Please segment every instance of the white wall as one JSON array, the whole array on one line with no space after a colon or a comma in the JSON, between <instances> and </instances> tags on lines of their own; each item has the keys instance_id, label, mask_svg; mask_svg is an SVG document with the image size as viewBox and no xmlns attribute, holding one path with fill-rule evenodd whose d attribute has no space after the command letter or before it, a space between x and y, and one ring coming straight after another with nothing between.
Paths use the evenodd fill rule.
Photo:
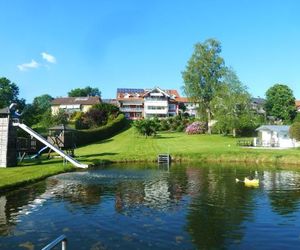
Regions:
<instances>
[{"instance_id":1,"label":"white wall","mask_svg":"<svg viewBox=\"0 0 300 250\"><path fill-rule=\"evenodd\" d=\"M161 101L157 101L145 100L144 105L144 109L145 115L150 114L168 114L168 101L166 100ZM149 109L149 107L154 107L158 108L160 107L162 109Z\"/></svg>"}]
</instances>

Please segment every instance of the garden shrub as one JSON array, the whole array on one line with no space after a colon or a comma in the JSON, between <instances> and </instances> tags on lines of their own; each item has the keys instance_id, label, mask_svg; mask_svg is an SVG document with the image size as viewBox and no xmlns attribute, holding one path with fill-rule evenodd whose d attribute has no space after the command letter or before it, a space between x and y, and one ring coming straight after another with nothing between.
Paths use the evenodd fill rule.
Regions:
<instances>
[{"instance_id":1,"label":"garden shrub","mask_svg":"<svg viewBox=\"0 0 300 250\"><path fill-rule=\"evenodd\" d=\"M187 126L186 130L184 131L188 134L200 134L205 133L206 129L206 123L204 122L197 121L195 122L194 122Z\"/></svg>"},{"instance_id":2,"label":"garden shrub","mask_svg":"<svg viewBox=\"0 0 300 250\"><path fill-rule=\"evenodd\" d=\"M163 119L160 121L160 125L159 130L162 131L168 131L170 129L170 125L168 121L168 119Z\"/></svg>"},{"instance_id":3,"label":"garden shrub","mask_svg":"<svg viewBox=\"0 0 300 250\"><path fill-rule=\"evenodd\" d=\"M290 137L298 141L300 141L300 122L296 122L292 124L289 130Z\"/></svg>"},{"instance_id":4,"label":"garden shrub","mask_svg":"<svg viewBox=\"0 0 300 250\"><path fill-rule=\"evenodd\" d=\"M147 136L156 135L156 133L159 127L159 123L154 119L145 119L141 120L136 120L133 125L141 135Z\"/></svg>"},{"instance_id":5,"label":"garden shrub","mask_svg":"<svg viewBox=\"0 0 300 250\"><path fill-rule=\"evenodd\" d=\"M76 133L76 144L77 146L81 146L96 142L105 139L109 138L116 134L128 126L128 122L123 114L119 114L116 119L112 121L101 127L85 130L77 130Z\"/></svg>"},{"instance_id":6,"label":"garden shrub","mask_svg":"<svg viewBox=\"0 0 300 250\"><path fill-rule=\"evenodd\" d=\"M67 113L62 109L60 109L58 113L52 116L52 124L55 125L59 125L63 124L64 125L68 124L68 118L69 118Z\"/></svg>"},{"instance_id":7,"label":"garden shrub","mask_svg":"<svg viewBox=\"0 0 300 250\"><path fill-rule=\"evenodd\" d=\"M111 122L112 121L118 116L119 112L119 108L111 104L105 103L101 103L99 104L93 105L91 109L87 112L82 114L77 115L75 118L75 125L76 129L83 129L94 128L105 125L107 122Z\"/></svg>"},{"instance_id":8,"label":"garden shrub","mask_svg":"<svg viewBox=\"0 0 300 250\"><path fill-rule=\"evenodd\" d=\"M94 109L101 110L105 112L110 115L114 115L116 117L119 113L119 108L117 106L107 103L99 103L101 104L96 104L91 107Z\"/></svg>"}]
</instances>

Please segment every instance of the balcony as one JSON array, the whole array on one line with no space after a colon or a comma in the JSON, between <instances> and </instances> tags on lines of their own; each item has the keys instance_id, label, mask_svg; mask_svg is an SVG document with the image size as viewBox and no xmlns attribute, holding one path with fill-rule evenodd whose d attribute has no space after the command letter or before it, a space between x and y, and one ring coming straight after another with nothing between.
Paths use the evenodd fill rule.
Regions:
<instances>
[{"instance_id":1,"label":"balcony","mask_svg":"<svg viewBox=\"0 0 300 250\"><path fill-rule=\"evenodd\" d=\"M133 108L127 107L120 107L120 111L123 112L143 112L144 110L144 108L140 107Z\"/></svg>"}]
</instances>

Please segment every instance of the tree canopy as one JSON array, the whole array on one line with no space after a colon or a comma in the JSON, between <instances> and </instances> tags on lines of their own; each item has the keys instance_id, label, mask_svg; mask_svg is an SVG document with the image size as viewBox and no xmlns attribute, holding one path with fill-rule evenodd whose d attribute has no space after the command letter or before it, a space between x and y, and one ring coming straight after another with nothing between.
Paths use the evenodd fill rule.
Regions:
<instances>
[{"instance_id":1,"label":"tree canopy","mask_svg":"<svg viewBox=\"0 0 300 250\"><path fill-rule=\"evenodd\" d=\"M290 137L298 141L300 141L300 122L294 122L291 126L289 130Z\"/></svg>"},{"instance_id":2,"label":"tree canopy","mask_svg":"<svg viewBox=\"0 0 300 250\"><path fill-rule=\"evenodd\" d=\"M213 39L209 39L204 42L196 44L192 55L187 64L185 71L182 72L184 83L184 90L187 96L193 101L200 104L201 112L205 118L207 116L208 128L208 133L211 133L211 128L210 126L211 122L212 108L211 103L218 89L225 71L224 60L220 55L221 51L221 43Z\"/></svg>"},{"instance_id":3,"label":"tree canopy","mask_svg":"<svg viewBox=\"0 0 300 250\"><path fill-rule=\"evenodd\" d=\"M46 94L39 96L35 97L32 104L37 112L40 114L44 113L45 112L49 109L51 108L51 102L53 99L53 97L48 94Z\"/></svg>"},{"instance_id":4,"label":"tree canopy","mask_svg":"<svg viewBox=\"0 0 300 250\"><path fill-rule=\"evenodd\" d=\"M72 89L69 93L68 91L68 96L71 97L77 97L94 96L101 96L101 93L99 89L97 88L93 88L89 86L88 86L84 88L78 88Z\"/></svg>"},{"instance_id":5,"label":"tree canopy","mask_svg":"<svg viewBox=\"0 0 300 250\"><path fill-rule=\"evenodd\" d=\"M0 108L6 107L10 105L10 104L14 102L17 103L22 102L22 105L26 104L25 103L25 101L21 99L21 100L18 99L19 91L19 90L18 86L14 83L13 83L8 79L4 77L3 77L1 78L0 79Z\"/></svg>"},{"instance_id":6,"label":"tree canopy","mask_svg":"<svg viewBox=\"0 0 300 250\"><path fill-rule=\"evenodd\" d=\"M236 137L236 133L241 131L245 127L255 124L255 115L251 113L250 105L251 101L251 98L246 86L242 84L235 72L234 73L233 69L227 68L224 76L223 81L213 101L213 109L214 117L217 121L217 128L223 133L231 133Z\"/></svg>"},{"instance_id":7,"label":"tree canopy","mask_svg":"<svg viewBox=\"0 0 300 250\"><path fill-rule=\"evenodd\" d=\"M286 85L280 84L276 84L274 85L266 91L266 101L265 105L266 111L268 116L272 116L283 121L284 123L288 123L292 121L295 117L296 115L295 98L293 94L293 91Z\"/></svg>"}]
</instances>

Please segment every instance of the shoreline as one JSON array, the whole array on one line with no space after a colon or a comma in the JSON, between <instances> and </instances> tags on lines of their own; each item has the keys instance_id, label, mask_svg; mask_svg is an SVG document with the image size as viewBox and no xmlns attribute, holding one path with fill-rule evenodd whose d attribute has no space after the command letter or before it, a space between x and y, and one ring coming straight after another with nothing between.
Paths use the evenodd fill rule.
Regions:
<instances>
[{"instance_id":1,"label":"shoreline","mask_svg":"<svg viewBox=\"0 0 300 250\"><path fill-rule=\"evenodd\" d=\"M220 156L204 155L199 154L199 157L196 159L192 157L177 156L171 157L171 163L177 164L200 163L211 163L231 165L241 164L245 165L249 164L254 165L272 165L275 167L294 168L300 166L300 157L295 162L295 158L287 156L277 157L275 156L271 158L266 156L267 157L250 157L249 155L245 155L238 157L224 154ZM43 166L45 163L38 164L13 167L7 168L0 171L6 172L4 170L12 171L16 170L20 171L24 170L28 170L28 168L38 168L44 170L48 168L56 168L48 172L43 173L37 176L32 177L23 173L18 173L24 176L22 180L18 180L15 182L10 182L6 184L0 184L0 194L31 184L38 182L52 176L63 173L77 171L77 168L69 165L65 166L61 166L55 163L49 163ZM92 163L91 167L87 169L95 168L101 166L106 166L118 164L136 164L157 163L157 160L153 158L149 159L135 159L130 158L126 159L117 160L105 159L95 159L87 163ZM2 175L4 173L0 173ZM9 174L7 177L9 178Z\"/></svg>"}]
</instances>

